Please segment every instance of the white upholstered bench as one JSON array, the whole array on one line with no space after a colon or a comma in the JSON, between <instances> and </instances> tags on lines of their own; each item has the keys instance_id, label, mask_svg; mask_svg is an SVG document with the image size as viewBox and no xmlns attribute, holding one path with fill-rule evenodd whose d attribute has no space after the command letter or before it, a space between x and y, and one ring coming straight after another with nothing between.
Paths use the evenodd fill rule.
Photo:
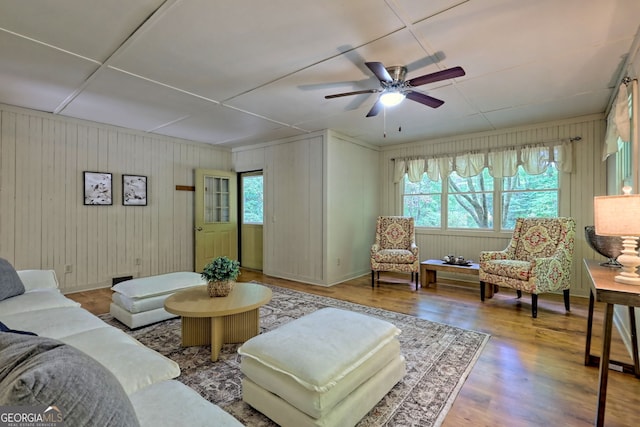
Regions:
<instances>
[{"instance_id":1,"label":"white upholstered bench","mask_svg":"<svg viewBox=\"0 0 640 427\"><path fill-rule=\"evenodd\" d=\"M389 322L354 312L332 308L325 308L290 322L276 329L250 339L237 350L242 356L241 364L243 400L283 427L324 426L353 426L360 420L382 399L405 374L405 364L397 337L401 331Z\"/></svg>"},{"instance_id":2,"label":"white upholstered bench","mask_svg":"<svg viewBox=\"0 0 640 427\"><path fill-rule=\"evenodd\" d=\"M164 310L164 300L177 291L206 284L206 280L202 278L200 273L190 272L175 272L170 273L124 281L117 284L113 287L112 301L110 305L110 313L115 318L132 329L175 317L178 317Z\"/></svg>"}]
</instances>

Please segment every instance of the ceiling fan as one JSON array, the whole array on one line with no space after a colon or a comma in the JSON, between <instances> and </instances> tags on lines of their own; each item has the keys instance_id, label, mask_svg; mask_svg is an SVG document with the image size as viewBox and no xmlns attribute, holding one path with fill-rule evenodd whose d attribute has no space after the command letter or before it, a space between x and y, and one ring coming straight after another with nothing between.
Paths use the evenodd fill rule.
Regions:
<instances>
[{"instance_id":1,"label":"ceiling fan","mask_svg":"<svg viewBox=\"0 0 640 427\"><path fill-rule=\"evenodd\" d=\"M366 62L365 64L380 81L381 88L348 92L330 95L325 96L325 99L330 99L347 96L371 93L380 93L379 98L365 117L371 117L375 116L381 111L384 106L391 106L399 104L405 97L411 100L433 108L437 108L442 105L444 101L416 91L412 90L412 88L426 84L443 80L464 76L465 72L460 66L416 77L409 80L405 80L407 69L405 66L396 66L386 67L380 62Z\"/></svg>"}]
</instances>

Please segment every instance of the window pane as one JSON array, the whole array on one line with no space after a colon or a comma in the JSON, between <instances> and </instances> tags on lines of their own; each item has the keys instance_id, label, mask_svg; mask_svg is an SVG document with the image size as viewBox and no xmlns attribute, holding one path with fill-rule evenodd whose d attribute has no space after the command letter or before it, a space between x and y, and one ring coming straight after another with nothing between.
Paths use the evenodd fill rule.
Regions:
<instances>
[{"instance_id":1,"label":"window pane","mask_svg":"<svg viewBox=\"0 0 640 427\"><path fill-rule=\"evenodd\" d=\"M467 178L460 177L456 172L452 172L448 179L450 193L469 192L480 192L485 191L492 192L494 187L494 178L489 173L488 169L484 168L482 173L476 176Z\"/></svg>"},{"instance_id":2,"label":"window pane","mask_svg":"<svg viewBox=\"0 0 640 427\"><path fill-rule=\"evenodd\" d=\"M419 194L442 193L442 181L432 181L428 178L426 174L423 174L422 180L418 183L414 183L410 182L406 176L404 180L405 184L404 190L404 194Z\"/></svg>"},{"instance_id":3,"label":"window pane","mask_svg":"<svg viewBox=\"0 0 640 427\"><path fill-rule=\"evenodd\" d=\"M548 167L546 171L538 175L529 175L519 166L516 176L503 179L502 208L502 220L501 229L506 230L514 229L516 217L558 217L558 199L559 177L555 166Z\"/></svg>"},{"instance_id":4,"label":"window pane","mask_svg":"<svg viewBox=\"0 0 640 427\"><path fill-rule=\"evenodd\" d=\"M447 224L449 228L463 228L484 229L493 227L493 195L494 179L490 176L487 168L485 168L482 173L476 176L467 178L460 177L455 171L451 174L448 181L449 191Z\"/></svg>"},{"instance_id":5,"label":"window pane","mask_svg":"<svg viewBox=\"0 0 640 427\"><path fill-rule=\"evenodd\" d=\"M421 195L413 196L409 195L404 197L404 216L410 216L414 218L415 226L420 227L435 227L440 228L441 224L441 196L439 195Z\"/></svg>"},{"instance_id":6,"label":"window pane","mask_svg":"<svg viewBox=\"0 0 640 427\"><path fill-rule=\"evenodd\" d=\"M481 229L493 227L493 193L467 193L465 194L453 194L448 196L448 217L447 222L449 228L466 228Z\"/></svg>"},{"instance_id":7,"label":"window pane","mask_svg":"<svg viewBox=\"0 0 640 427\"><path fill-rule=\"evenodd\" d=\"M432 227L441 228L442 206L442 181L431 181L426 174L423 174L421 182L413 183L408 180L406 175L404 179L403 216L413 216L416 227Z\"/></svg>"},{"instance_id":8,"label":"window pane","mask_svg":"<svg viewBox=\"0 0 640 427\"><path fill-rule=\"evenodd\" d=\"M514 177L503 178L503 190L506 191L531 190L554 189L558 188L558 170L553 166L548 167L546 171L538 175L529 175L519 165L517 173Z\"/></svg>"},{"instance_id":9,"label":"window pane","mask_svg":"<svg viewBox=\"0 0 640 427\"><path fill-rule=\"evenodd\" d=\"M253 175L251 176L246 176L242 178L243 192L243 201L242 205L243 209L243 223L248 224L263 224L263 175Z\"/></svg>"},{"instance_id":10,"label":"window pane","mask_svg":"<svg viewBox=\"0 0 640 427\"><path fill-rule=\"evenodd\" d=\"M217 177L208 175L204 177L204 223L210 223L229 222L229 205L228 178Z\"/></svg>"},{"instance_id":11,"label":"window pane","mask_svg":"<svg viewBox=\"0 0 640 427\"><path fill-rule=\"evenodd\" d=\"M550 191L534 191L510 193L504 193L502 197L503 213L504 211L502 229L513 229L515 226L515 219L519 217L558 217L558 193L555 189Z\"/></svg>"}]
</instances>

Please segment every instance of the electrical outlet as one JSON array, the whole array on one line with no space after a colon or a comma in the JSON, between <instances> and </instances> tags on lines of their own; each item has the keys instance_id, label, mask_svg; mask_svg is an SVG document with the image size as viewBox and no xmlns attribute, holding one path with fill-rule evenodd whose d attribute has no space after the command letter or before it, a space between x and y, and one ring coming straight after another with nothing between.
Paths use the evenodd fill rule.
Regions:
<instances>
[{"instance_id":1,"label":"electrical outlet","mask_svg":"<svg viewBox=\"0 0 640 427\"><path fill-rule=\"evenodd\" d=\"M141 258L136 258L135 261L135 265L141 265Z\"/></svg>"},{"instance_id":2,"label":"electrical outlet","mask_svg":"<svg viewBox=\"0 0 640 427\"><path fill-rule=\"evenodd\" d=\"M65 273L72 273L73 271L73 266L71 265L65 265Z\"/></svg>"},{"instance_id":3,"label":"electrical outlet","mask_svg":"<svg viewBox=\"0 0 640 427\"><path fill-rule=\"evenodd\" d=\"M337 266L340 266L341 264L341 259L339 258L337 258Z\"/></svg>"}]
</instances>

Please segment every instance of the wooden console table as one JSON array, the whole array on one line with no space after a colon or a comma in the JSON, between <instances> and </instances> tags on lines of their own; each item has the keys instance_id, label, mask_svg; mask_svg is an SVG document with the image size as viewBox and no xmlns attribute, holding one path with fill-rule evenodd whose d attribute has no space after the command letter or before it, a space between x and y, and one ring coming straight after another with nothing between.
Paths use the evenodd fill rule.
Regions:
<instances>
[{"instance_id":1,"label":"wooden console table","mask_svg":"<svg viewBox=\"0 0 640 427\"><path fill-rule=\"evenodd\" d=\"M620 270L600 266L598 262L593 260L584 260L585 265L591 281L585 354L585 366L599 366L599 382L596 424L599 427L604 425L604 420L609 366L613 365L621 368L623 372L630 373L640 378L640 366L638 354L638 348L634 307L640 307L640 286L623 284L614 281L614 277L618 274ZM633 365L613 360L610 360L610 354L613 320L613 313L615 304L627 306L629 310L632 343ZM600 358L590 354L594 304L595 300L606 303L606 308L604 321L602 352Z\"/></svg>"}]
</instances>

